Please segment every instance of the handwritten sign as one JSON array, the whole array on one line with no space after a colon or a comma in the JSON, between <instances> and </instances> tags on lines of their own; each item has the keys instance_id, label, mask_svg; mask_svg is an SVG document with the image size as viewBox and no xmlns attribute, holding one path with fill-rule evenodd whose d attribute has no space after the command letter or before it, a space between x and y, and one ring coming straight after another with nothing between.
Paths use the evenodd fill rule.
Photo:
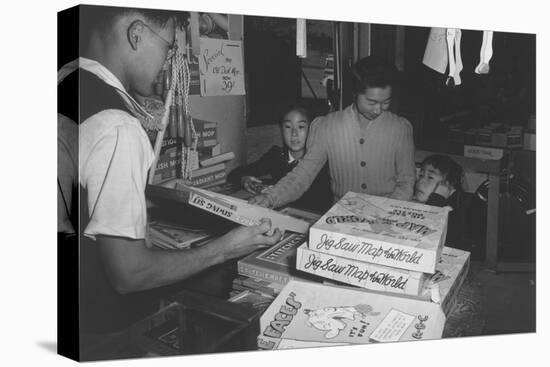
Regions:
<instances>
[{"instance_id":1,"label":"handwritten sign","mask_svg":"<svg viewBox=\"0 0 550 367\"><path fill-rule=\"evenodd\" d=\"M244 95L244 73L242 53L242 45L241 41L236 41L220 39L200 38L200 55L199 60L201 91L201 96L234 95Z\"/></svg>"}]
</instances>

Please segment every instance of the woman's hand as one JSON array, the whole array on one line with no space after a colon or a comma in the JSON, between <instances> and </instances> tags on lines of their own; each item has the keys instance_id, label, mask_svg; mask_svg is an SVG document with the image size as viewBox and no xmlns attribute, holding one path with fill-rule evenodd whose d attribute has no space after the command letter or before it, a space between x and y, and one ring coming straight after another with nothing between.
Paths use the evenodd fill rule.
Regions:
<instances>
[{"instance_id":1,"label":"woman's hand","mask_svg":"<svg viewBox=\"0 0 550 367\"><path fill-rule=\"evenodd\" d=\"M264 193L251 197L248 201L249 204L252 204L267 208L273 208L274 206L273 200L272 200L268 194Z\"/></svg>"},{"instance_id":2,"label":"woman's hand","mask_svg":"<svg viewBox=\"0 0 550 367\"><path fill-rule=\"evenodd\" d=\"M245 190L253 194L257 194L260 193L263 188L263 185L261 180L253 176L243 176L241 179L241 184Z\"/></svg>"}]
</instances>

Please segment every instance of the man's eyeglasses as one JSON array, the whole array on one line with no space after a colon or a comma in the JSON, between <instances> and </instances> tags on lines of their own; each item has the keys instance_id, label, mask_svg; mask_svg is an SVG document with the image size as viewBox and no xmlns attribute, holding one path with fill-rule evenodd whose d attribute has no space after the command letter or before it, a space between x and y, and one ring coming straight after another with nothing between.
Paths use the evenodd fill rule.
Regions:
<instances>
[{"instance_id":1,"label":"man's eyeglasses","mask_svg":"<svg viewBox=\"0 0 550 367\"><path fill-rule=\"evenodd\" d=\"M145 23L143 23L144 26L150 30L153 34L164 42L168 46L167 59L171 58L174 54L177 47L177 46L174 39L174 42L170 42L158 33L151 27Z\"/></svg>"}]
</instances>

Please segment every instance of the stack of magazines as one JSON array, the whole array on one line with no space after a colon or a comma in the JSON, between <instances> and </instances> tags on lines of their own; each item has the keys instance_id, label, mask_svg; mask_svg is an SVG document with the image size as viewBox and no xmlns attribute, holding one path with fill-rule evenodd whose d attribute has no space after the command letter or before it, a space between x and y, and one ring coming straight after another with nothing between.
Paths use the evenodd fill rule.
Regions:
<instances>
[{"instance_id":1,"label":"stack of magazines","mask_svg":"<svg viewBox=\"0 0 550 367\"><path fill-rule=\"evenodd\" d=\"M212 239L213 236L201 229L188 228L171 224L158 222L149 223L148 233L151 243L155 246L163 249L172 250L178 250L187 249L200 246L208 242Z\"/></svg>"}]
</instances>

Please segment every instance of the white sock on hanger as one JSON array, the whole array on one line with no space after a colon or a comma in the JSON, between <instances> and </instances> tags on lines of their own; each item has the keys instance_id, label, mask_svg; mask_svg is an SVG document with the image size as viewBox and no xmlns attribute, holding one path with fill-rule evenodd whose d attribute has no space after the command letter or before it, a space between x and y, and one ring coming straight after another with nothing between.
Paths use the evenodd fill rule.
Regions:
<instances>
[{"instance_id":1,"label":"white sock on hanger","mask_svg":"<svg viewBox=\"0 0 550 367\"><path fill-rule=\"evenodd\" d=\"M462 71L463 67L460 48L461 48L461 31L460 29L456 29L454 46L456 59L455 60L455 71L454 75L452 75L454 79L455 86L461 84L460 72Z\"/></svg>"},{"instance_id":2,"label":"white sock on hanger","mask_svg":"<svg viewBox=\"0 0 550 367\"><path fill-rule=\"evenodd\" d=\"M492 45L493 31L483 31L483 38L482 45L480 51L480 61L475 69L475 73L480 74L488 74L490 70L489 62L492 57L493 53Z\"/></svg>"},{"instance_id":3,"label":"white sock on hanger","mask_svg":"<svg viewBox=\"0 0 550 367\"><path fill-rule=\"evenodd\" d=\"M455 41L456 33L456 29L448 28L446 32L447 44L448 55L449 67L448 77L446 81L446 85L451 87L455 85L454 83L455 65L454 45Z\"/></svg>"}]
</instances>

